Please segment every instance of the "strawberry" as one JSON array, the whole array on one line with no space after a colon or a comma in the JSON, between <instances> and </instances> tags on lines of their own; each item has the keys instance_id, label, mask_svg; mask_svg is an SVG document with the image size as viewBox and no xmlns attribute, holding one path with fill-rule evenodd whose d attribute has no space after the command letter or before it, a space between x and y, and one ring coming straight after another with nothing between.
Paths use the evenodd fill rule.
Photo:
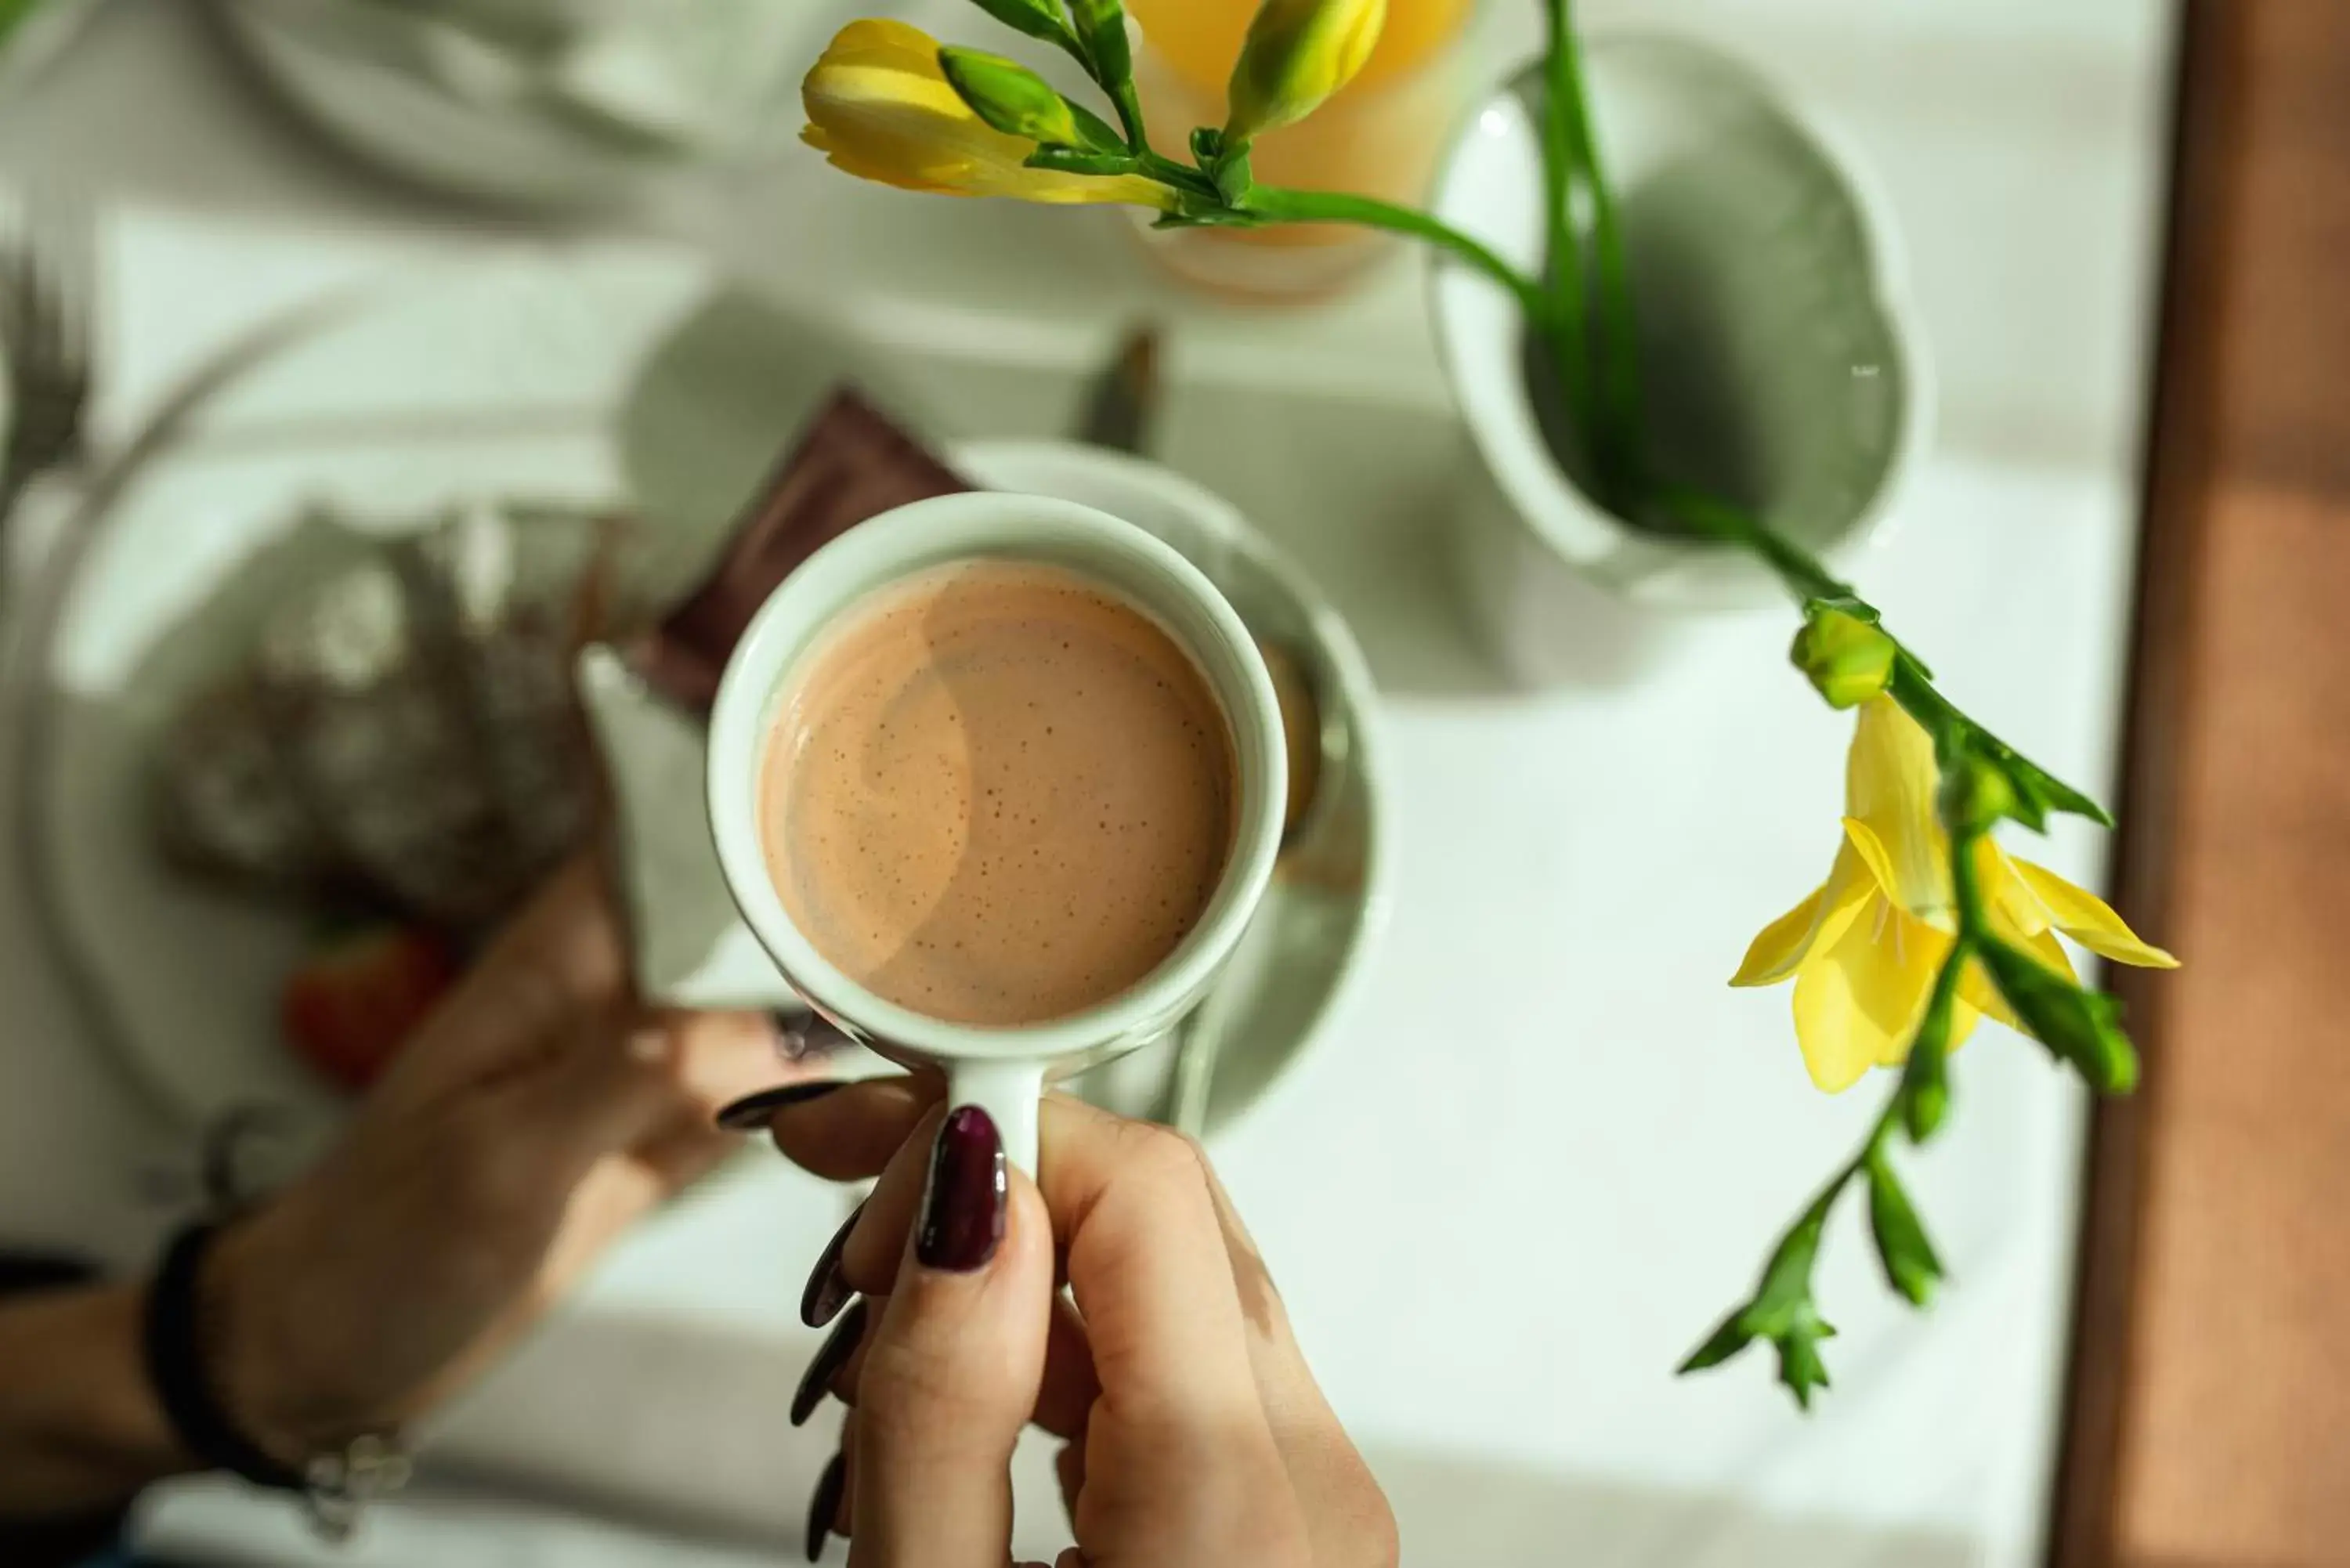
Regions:
<instances>
[{"instance_id":1,"label":"strawberry","mask_svg":"<svg viewBox=\"0 0 2350 1568\"><path fill-rule=\"evenodd\" d=\"M310 1066L339 1088L359 1094L373 1083L410 1034L456 981L460 968L448 943L430 930L412 927L378 927L338 940L317 951L288 978L280 997L280 1025L288 1046Z\"/></svg>"}]
</instances>

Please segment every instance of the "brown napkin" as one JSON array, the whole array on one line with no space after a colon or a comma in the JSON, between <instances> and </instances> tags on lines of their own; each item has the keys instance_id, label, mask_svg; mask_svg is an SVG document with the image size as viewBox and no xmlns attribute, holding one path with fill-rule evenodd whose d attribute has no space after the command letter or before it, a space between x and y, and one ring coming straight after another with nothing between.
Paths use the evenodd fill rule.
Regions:
<instances>
[{"instance_id":1,"label":"brown napkin","mask_svg":"<svg viewBox=\"0 0 2350 1568\"><path fill-rule=\"evenodd\" d=\"M705 714L714 699L725 663L753 617L775 587L816 551L859 523L901 504L975 488L851 389L843 388L806 428L750 506L713 573L636 649L638 666L649 682L678 704Z\"/></svg>"}]
</instances>

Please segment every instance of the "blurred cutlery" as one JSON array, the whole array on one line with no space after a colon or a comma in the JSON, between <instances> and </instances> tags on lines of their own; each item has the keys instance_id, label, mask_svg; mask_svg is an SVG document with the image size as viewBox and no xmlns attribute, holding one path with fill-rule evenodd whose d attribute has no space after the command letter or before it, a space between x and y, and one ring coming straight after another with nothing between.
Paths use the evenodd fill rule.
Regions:
<instances>
[{"instance_id":1,"label":"blurred cutlery","mask_svg":"<svg viewBox=\"0 0 2350 1568\"><path fill-rule=\"evenodd\" d=\"M9 559L8 524L26 490L43 474L78 464L84 452L84 418L91 389L95 306L95 237L92 215L82 206L35 198L27 202L18 222L0 233L0 344L5 344L10 393L5 445L0 452L0 564Z\"/></svg>"}]
</instances>

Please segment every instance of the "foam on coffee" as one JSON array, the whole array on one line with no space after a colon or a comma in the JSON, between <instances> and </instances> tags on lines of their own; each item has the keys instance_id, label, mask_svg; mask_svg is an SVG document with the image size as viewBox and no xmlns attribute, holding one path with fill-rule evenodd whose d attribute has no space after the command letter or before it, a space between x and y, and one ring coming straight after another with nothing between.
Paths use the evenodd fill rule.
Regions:
<instances>
[{"instance_id":1,"label":"foam on coffee","mask_svg":"<svg viewBox=\"0 0 2350 1568\"><path fill-rule=\"evenodd\" d=\"M1219 882L1232 845L1236 768L1228 724L1202 673L1160 626L1118 595L1057 566L981 560L932 569L885 589L851 609L795 670L763 766L760 822L770 871L794 922L827 960L866 990L925 1015L973 1025L1021 1025L1072 1014L1113 997L1157 969L1195 925Z\"/></svg>"}]
</instances>

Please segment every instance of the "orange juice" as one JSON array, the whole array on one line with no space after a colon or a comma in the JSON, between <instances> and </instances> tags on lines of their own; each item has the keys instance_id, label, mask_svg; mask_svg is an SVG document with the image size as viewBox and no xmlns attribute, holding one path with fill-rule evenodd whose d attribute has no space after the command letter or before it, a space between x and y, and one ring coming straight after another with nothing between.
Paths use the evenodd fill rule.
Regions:
<instances>
[{"instance_id":1,"label":"orange juice","mask_svg":"<svg viewBox=\"0 0 2350 1568\"><path fill-rule=\"evenodd\" d=\"M1298 189L1344 192L1410 203L1423 197L1460 104L1453 44L1475 0L1389 0L1386 26L1368 62L1349 86L1305 121L1260 137L1252 151L1252 171L1258 182ZM1137 61L1137 79L1155 142L1179 148L1193 126L1221 126L1226 111L1226 87L1258 0L1127 0L1144 38ZM1283 295L1321 293L1378 253L1382 237L1339 225L1283 225L1258 229L1213 228L1162 236L1157 251L1172 268L1198 281L1246 293Z\"/></svg>"}]
</instances>

